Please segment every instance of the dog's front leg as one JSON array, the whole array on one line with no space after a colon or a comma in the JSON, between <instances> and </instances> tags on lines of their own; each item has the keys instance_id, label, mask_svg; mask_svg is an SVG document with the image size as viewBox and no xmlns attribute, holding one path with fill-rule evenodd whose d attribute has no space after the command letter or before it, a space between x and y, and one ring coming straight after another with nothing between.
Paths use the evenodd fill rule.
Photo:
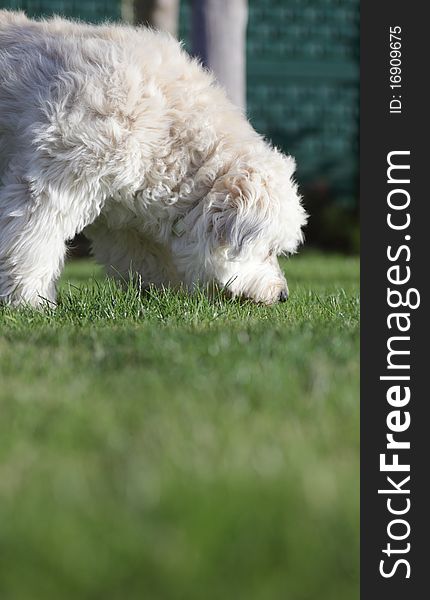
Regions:
<instances>
[{"instance_id":1,"label":"dog's front leg","mask_svg":"<svg viewBox=\"0 0 430 600\"><path fill-rule=\"evenodd\" d=\"M60 215L54 212L52 203L47 199L41 199L37 202L31 197L26 182L11 183L0 189L0 302L16 305L26 304L36 307L46 305L55 306L56 293L55 284L63 265L66 247L65 243L67 236L64 230L64 222Z\"/></svg>"}]
</instances>

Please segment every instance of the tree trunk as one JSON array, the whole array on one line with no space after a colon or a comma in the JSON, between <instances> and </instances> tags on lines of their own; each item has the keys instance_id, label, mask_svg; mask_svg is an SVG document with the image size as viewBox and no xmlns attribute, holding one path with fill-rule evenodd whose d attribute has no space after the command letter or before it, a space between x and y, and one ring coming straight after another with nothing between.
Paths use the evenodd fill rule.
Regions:
<instances>
[{"instance_id":1,"label":"tree trunk","mask_svg":"<svg viewBox=\"0 0 430 600\"><path fill-rule=\"evenodd\" d=\"M134 0L134 15L135 23L139 25L151 26L159 30L166 31L176 37L178 33L179 9L179 0Z\"/></svg>"},{"instance_id":2,"label":"tree trunk","mask_svg":"<svg viewBox=\"0 0 430 600\"><path fill-rule=\"evenodd\" d=\"M193 0L193 16L192 31L193 53L200 58L205 65L214 72L220 84L225 88L230 99L238 106L245 109L246 105L246 30L248 13L247 6L247 0Z\"/></svg>"}]
</instances>

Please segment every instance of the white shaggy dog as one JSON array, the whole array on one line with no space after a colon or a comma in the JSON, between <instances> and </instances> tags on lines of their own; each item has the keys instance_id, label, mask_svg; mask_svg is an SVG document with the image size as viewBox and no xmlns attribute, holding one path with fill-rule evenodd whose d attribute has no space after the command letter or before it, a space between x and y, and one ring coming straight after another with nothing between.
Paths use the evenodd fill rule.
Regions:
<instances>
[{"instance_id":1,"label":"white shaggy dog","mask_svg":"<svg viewBox=\"0 0 430 600\"><path fill-rule=\"evenodd\" d=\"M301 229L306 219L293 178L295 162L266 143L232 104L210 74L186 54L172 37L149 30L115 25L93 26L54 18L47 21L30 21L24 14L0 10L0 298L6 303L39 305L55 301L55 284L63 265L67 240L83 230L91 240L95 257L112 275L126 277L131 272L138 274L143 284L196 286L214 283L228 288L232 294L268 304L287 299L287 284L276 259L280 253L293 253L302 239Z\"/></svg>"}]
</instances>

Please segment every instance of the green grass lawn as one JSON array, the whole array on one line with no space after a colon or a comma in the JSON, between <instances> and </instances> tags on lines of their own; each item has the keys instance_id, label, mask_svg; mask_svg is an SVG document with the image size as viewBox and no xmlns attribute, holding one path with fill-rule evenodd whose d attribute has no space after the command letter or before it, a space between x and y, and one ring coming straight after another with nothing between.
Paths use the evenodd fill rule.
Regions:
<instances>
[{"instance_id":1,"label":"green grass lawn","mask_svg":"<svg viewBox=\"0 0 430 600\"><path fill-rule=\"evenodd\" d=\"M153 292L141 297L132 286L123 291L104 277L92 262L69 263L61 283L60 304L55 312L0 310L0 600L102 599L135 600L346 600L358 598L359 498L358 464L359 424L358 385L359 367L358 261L354 258L305 253L284 263L291 294L288 303L271 307L166 292Z\"/></svg>"}]
</instances>

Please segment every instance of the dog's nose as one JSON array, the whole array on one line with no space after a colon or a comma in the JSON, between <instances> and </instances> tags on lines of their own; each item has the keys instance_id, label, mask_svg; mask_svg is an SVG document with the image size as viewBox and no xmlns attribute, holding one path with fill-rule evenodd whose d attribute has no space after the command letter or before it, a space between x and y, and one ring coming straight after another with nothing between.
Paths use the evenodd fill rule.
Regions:
<instances>
[{"instance_id":1,"label":"dog's nose","mask_svg":"<svg viewBox=\"0 0 430 600\"><path fill-rule=\"evenodd\" d=\"M286 302L288 298L288 291L285 289L283 289L280 293L278 298L279 302Z\"/></svg>"}]
</instances>

